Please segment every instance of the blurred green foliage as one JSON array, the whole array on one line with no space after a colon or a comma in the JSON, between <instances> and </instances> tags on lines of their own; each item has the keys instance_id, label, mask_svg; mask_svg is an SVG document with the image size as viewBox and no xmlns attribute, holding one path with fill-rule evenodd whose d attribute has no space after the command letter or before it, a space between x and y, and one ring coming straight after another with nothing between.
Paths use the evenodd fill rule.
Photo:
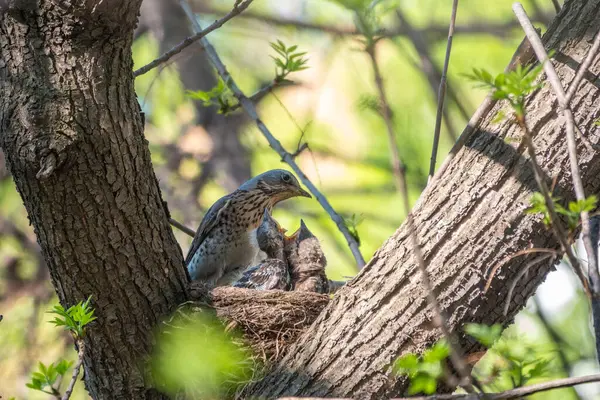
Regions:
<instances>
[{"instance_id":1,"label":"blurred green foliage","mask_svg":"<svg viewBox=\"0 0 600 400\"><path fill-rule=\"evenodd\" d=\"M73 362L64 360L59 360L56 364L54 363L47 365L41 362L38 363L38 371L32 373L31 381L25 385L29 388L46 393L53 396L59 396L60 392L54 385L62 379Z\"/></svg>"},{"instance_id":2,"label":"blurred green foliage","mask_svg":"<svg viewBox=\"0 0 600 400\"><path fill-rule=\"evenodd\" d=\"M410 383L408 393L412 395L420 393L427 394L434 394L437 388L437 384L447 373L445 364L450 352L448 345L445 341L440 341L425 351L421 357L410 353L403 356L398 359L394 366L396 373L407 374L410 379Z\"/></svg>"},{"instance_id":3,"label":"blurred green foliage","mask_svg":"<svg viewBox=\"0 0 600 400\"><path fill-rule=\"evenodd\" d=\"M173 395L183 392L192 398L221 398L226 393L234 392L240 384L245 383L252 376L254 365L249 352L241 344L232 342L237 338L226 332L220 321L204 312L190 314L178 312L174 318L163 326L158 336L156 350L151 362L153 378L159 388Z\"/></svg>"},{"instance_id":4,"label":"blurred green foliage","mask_svg":"<svg viewBox=\"0 0 600 400\"><path fill-rule=\"evenodd\" d=\"M581 220L581 212L591 212L596 208L597 200L597 196L591 195L585 199L576 201L570 201L567 208L563 207L559 202L561 198L552 197L551 199L557 214L565 216L567 220L569 231L569 233L573 233L578 226ZM542 193L536 192L531 196L531 206L526 211L527 213L534 214L541 213L543 216L543 222L547 225L551 225L551 220L548 208L546 205L544 197Z\"/></svg>"}]
</instances>

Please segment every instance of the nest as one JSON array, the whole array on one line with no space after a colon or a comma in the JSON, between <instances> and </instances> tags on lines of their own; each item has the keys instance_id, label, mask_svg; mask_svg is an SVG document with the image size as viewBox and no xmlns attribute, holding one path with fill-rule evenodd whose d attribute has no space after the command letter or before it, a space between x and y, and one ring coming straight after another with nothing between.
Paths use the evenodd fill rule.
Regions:
<instances>
[{"instance_id":1,"label":"nest","mask_svg":"<svg viewBox=\"0 0 600 400\"><path fill-rule=\"evenodd\" d=\"M228 287L219 287L214 289L209 293L201 283L194 282L190 288L190 294L193 301L191 311L200 312L210 309L215 310L217 316L225 325L228 330L237 330L242 333L243 340L264 363L268 364L280 359L288 348L315 320L329 301L329 296L310 292L270 290L266 291Z\"/></svg>"}]
</instances>

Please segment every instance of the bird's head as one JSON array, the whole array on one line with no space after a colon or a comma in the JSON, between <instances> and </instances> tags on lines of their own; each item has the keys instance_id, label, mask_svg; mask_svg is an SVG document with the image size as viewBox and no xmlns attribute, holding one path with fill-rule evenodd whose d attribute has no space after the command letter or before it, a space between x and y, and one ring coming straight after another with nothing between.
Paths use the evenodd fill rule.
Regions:
<instances>
[{"instance_id":1,"label":"bird's head","mask_svg":"<svg viewBox=\"0 0 600 400\"><path fill-rule=\"evenodd\" d=\"M285 239L286 244L285 246L286 254L296 259L300 269L304 269L315 266L321 270L325 268L327 262L318 239L307 227L302 219L300 222L300 228L290 236Z\"/></svg>"},{"instance_id":2,"label":"bird's head","mask_svg":"<svg viewBox=\"0 0 600 400\"><path fill-rule=\"evenodd\" d=\"M299 196L311 198L312 196L305 190L301 187L299 182L293 174L285 170L279 169L275 169L263 173L251 179L243 184L239 189L248 191L259 190L268 195L271 200L271 207L279 202L290 198Z\"/></svg>"},{"instance_id":3,"label":"bird's head","mask_svg":"<svg viewBox=\"0 0 600 400\"><path fill-rule=\"evenodd\" d=\"M283 252L284 240L284 234L286 230L280 226L276 220L272 217L267 209L265 209L263 215L263 219L256 232L259 248L267 254L271 258L278 258L276 255Z\"/></svg>"}]
</instances>

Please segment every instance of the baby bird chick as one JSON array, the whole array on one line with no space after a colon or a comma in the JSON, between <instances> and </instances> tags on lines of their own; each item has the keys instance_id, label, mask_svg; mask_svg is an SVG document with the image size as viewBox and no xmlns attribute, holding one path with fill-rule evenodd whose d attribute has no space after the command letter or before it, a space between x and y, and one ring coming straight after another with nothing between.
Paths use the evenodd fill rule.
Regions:
<instances>
[{"instance_id":1,"label":"baby bird chick","mask_svg":"<svg viewBox=\"0 0 600 400\"><path fill-rule=\"evenodd\" d=\"M291 283L291 290L298 291L306 291L327 294L329 293L329 283L325 273L325 269L327 262L318 240L308 229L302 220L299 230L286 240L285 250L285 254L289 264Z\"/></svg>"},{"instance_id":2,"label":"baby bird chick","mask_svg":"<svg viewBox=\"0 0 600 400\"><path fill-rule=\"evenodd\" d=\"M270 290L274 289L285 290L289 287L290 278L287 264L284 253L284 231L265 208L263 216L263 220L257 231L257 240L260 250L266 253L267 258L257 265L247 269L239 280L232 285L235 287L262 290Z\"/></svg>"}]
</instances>

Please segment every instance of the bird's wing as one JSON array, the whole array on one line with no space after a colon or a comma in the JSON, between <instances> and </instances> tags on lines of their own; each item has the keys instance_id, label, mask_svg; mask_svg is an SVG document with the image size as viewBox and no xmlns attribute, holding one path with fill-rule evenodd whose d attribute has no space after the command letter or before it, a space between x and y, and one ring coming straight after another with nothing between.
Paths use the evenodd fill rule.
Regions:
<instances>
[{"instance_id":1,"label":"bird's wing","mask_svg":"<svg viewBox=\"0 0 600 400\"><path fill-rule=\"evenodd\" d=\"M253 275L261 266L262 265L258 265L249 268L245 270L241 278L232 285L232 286L240 288L254 288L252 279Z\"/></svg>"},{"instance_id":2,"label":"bird's wing","mask_svg":"<svg viewBox=\"0 0 600 400\"><path fill-rule=\"evenodd\" d=\"M231 195L226 195L212 205L204 216L197 230L185 260L185 265L187 266L195 253L210 232L218 223L222 214L227 210L231 203Z\"/></svg>"},{"instance_id":3,"label":"bird's wing","mask_svg":"<svg viewBox=\"0 0 600 400\"><path fill-rule=\"evenodd\" d=\"M274 259L269 259L257 266L247 269L241 279L232 286L243 288L262 290L270 290L274 289L285 290L288 285L289 278L285 264L283 261Z\"/></svg>"}]
</instances>

